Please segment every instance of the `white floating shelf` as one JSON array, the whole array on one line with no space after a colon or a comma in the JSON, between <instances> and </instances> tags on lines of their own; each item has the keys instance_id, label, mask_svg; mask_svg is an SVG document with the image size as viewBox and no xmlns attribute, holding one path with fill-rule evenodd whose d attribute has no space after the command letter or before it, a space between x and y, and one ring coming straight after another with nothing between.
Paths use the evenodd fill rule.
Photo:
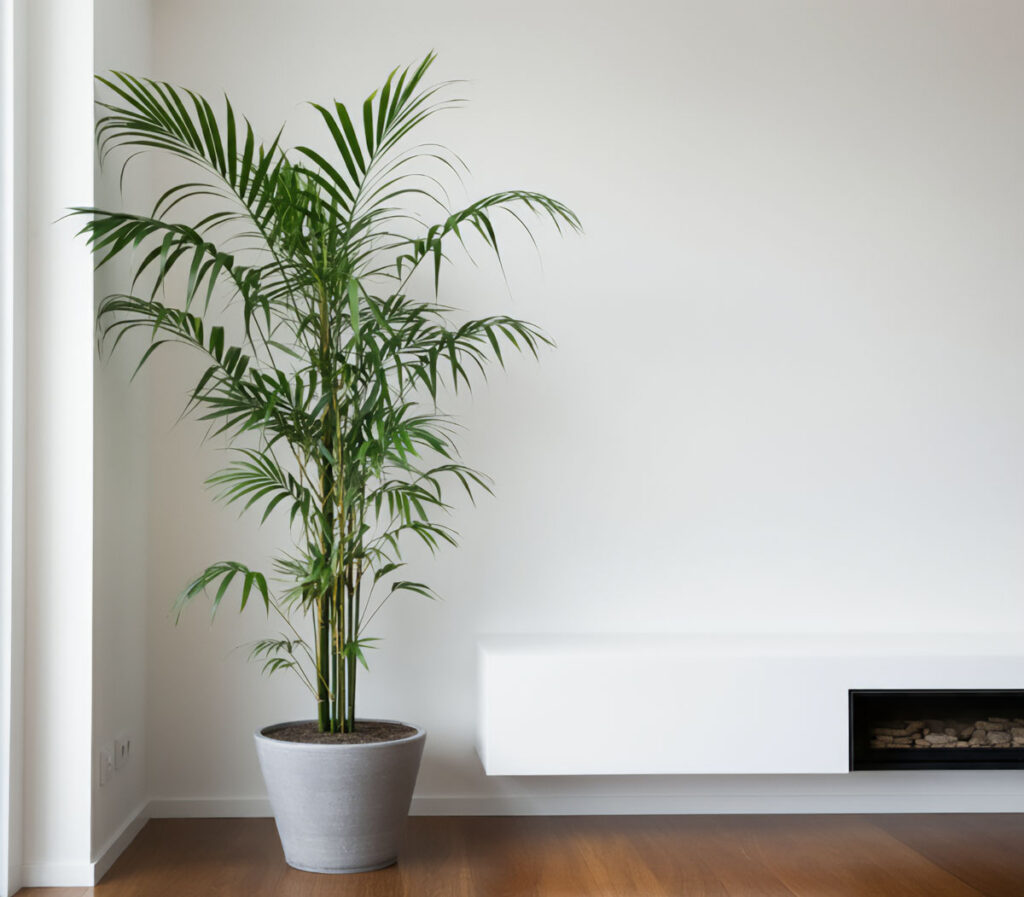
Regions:
<instances>
[{"instance_id":1,"label":"white floating shelf","mask_svg":"<svg viewBox=\"0 0 1024 897\"><path fill-rule=\"evenodd\" d=\"M504 636L483 638L479 646L478 750L487 775L743 774L844 773L849 769L848 696L849 689L1024 689L1024 633L952 635L866 635ZM792 737L798 727L809 727L812 736Z\"/></svg>"}]
</instances>

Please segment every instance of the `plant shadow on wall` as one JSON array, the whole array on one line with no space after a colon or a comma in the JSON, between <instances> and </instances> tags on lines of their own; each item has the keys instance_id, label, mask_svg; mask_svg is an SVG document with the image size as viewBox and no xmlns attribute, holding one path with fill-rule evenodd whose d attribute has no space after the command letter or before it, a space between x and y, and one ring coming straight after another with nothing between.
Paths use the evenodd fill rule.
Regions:
<instances>
[{"instance_id":1,"label":"plant shadow on wall","mask_svg":"<svg viewBox=\"0 0 1024 897\"><path fill-rule=\"evenodd\" d=\"M277 731L275 739L324 743L414 741L417 729L356 723L357 674L375 640L367 628L388 598L400 591L434 597L428 584L403 577L402 547L418 539L434 550L457 537L443 521L449 489L488 490L487 477L457 460L454 422L436 406L442 390L466 387L509 349L534 353L550 340L534 325L505 315L466 320L438 301L441 270L450 248L476 239L501 262L494 215L504 211L529 232L528 215L546 219L559 229L579 230L579 219L563 203L539 193L513 190L487 196L456 212L449 209L443 180L457 175L462 161L443 146L411 144L411 136L428 118L461 104L447 96L451 84L423 85L434 55L416 66L394 71L354 116L342 103L312 106L322 119L330 151L281 145L282 130L266 145L226 99L220 116L206 99L192 91L119 72L98 78L106 93L96 131L101 160L116 150L126 154L125 168L140 152L162 151L197 166L200 176L166 190L148 215L88 208L72 210L90 218L83 229L101 264L126 252L137 261L130 291L105 297L98 307L98 334L114 349L127 333L139 329L150 337L136 370L160 347L182 343L205 358L205 370L192 389L186 411L208 425L208 434L228 438L233 460L208 480L221 499L259 514L288 514L295 543L273 560L273 576L234 561L215 562L188 584L178 598L177 613L203 592L211 596L214 614L228 594L237 594L240 608L257 601L280 621L280 634L255 643L250 654L268 674L287 669L301 678L316 705L316 722L303 731ZM371 858L299 859L294 864L340 872L385 861ZM282 819L261 747L261 760L284 839ZM409 294L426 278L431 295L419 300Z\"/></svg>"}]
</instances>

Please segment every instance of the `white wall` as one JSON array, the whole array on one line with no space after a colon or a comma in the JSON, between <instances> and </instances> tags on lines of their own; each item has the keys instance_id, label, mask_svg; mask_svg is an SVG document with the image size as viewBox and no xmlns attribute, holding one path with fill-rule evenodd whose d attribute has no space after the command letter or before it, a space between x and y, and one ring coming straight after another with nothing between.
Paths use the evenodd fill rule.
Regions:
<instances>
[{"instance_id":1,"label":"white wall","mask_svg":"<svg viewBox=\"0 0 1024 897\"><path fill-rule=\"evenodd\" d=\"M107 847L136 817L147 801L145 734L146 632L146 600L147 408L145 379L128 382L135 365L127 352L96 359L94 398L94 501L93 726L94 769L98 769L97 751L123 735L131 739L130 760L101 788L97 774L93 774L93 856L102 856ZM114 69L145 73L150 69L150 4L136 0L95 0L95 70L102 73ZM96 171L96 206L118 209L123 199L119 187L120 163L116 162ZM95 289L97 298L126 289L127 259L118 259L96 272ZM130 182L134 197L146 196L150 176L147 163L137 163Z\"/></svg>"},{"instance_id":2,"label":"white wall","mask_svg":"<svg viewBox=\"0 0 1024 897\"><path fill-rule=\"evenodd\" d=\"M420 811L642 809L855 809L957 806L1024 791L1018 774L935 774L834 777L485 779L473 751L474 646L480 634L518 632L1023 630L1024 408L1018 386L1024 376L1024 123L1017 86L1024 80L1024 6L1014 2L563 2L350 4L256 0L241 17L236 3L157 0L153 73L217 97L223 89L265 135L287 117L292 140L317 134L302 100L362 99L394 65L439 50L436 78L461 77L472 105L439 124L438 136L471 163L470 195L521 185L553 193L580 212L585 239L542 238L543 270L523 243L509 255L511 300L497 273L469 268L448 276L447 301L483 313L505 308L544 325L561 345L538 366L524 362L451 407L464 413L466 458L497 478L497 498L456 512L464 547L415 569L447 598L441 605L409 600L381 616L382 645L362 686L362 712L422 722L430 732L418 793ZM150 786L160 812L233 812L263 793L249 734L258 725L311 713L302 691L284 679L263 682L234 647L267 631L258 611L212 625L198 608L175 630L167 609L185 579L217 557L261 561L284 533L211 505L200 483L219 461L193 422L174 425L190 380L166 354L151 371L148 726Z\"/></svg>"}]
</instances>

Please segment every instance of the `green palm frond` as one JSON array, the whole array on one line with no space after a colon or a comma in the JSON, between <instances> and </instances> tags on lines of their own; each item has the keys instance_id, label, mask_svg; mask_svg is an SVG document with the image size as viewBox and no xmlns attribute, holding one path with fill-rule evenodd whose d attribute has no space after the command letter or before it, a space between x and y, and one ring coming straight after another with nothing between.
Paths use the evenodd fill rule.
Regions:
<instances>
[{"instance_id":1,"label":"green palm frond","mask_svg":"<svg viewBox=\"0 0 1024 897\"><path fill-rule=\"evenodd\" d=\"M223 598L232 582L239 578L241 586L240 611L244 609L254 588L263 601L269 612L271 600L268 585L264 575L238 562L224 561L209 566L183 589L178 598L175 606L176 614L179 618L185 606L198 596L219 583L217 590L213 597L211 613L215 615Z\"/></svg>"},{"instance_id":2,"label":"green palm frond","mask_svg":"<svg viewBox=\"0 0 1024 897\"><path fill-rule=\"evenodd\" d=\"M293 474L283 469L272 454L245 449L235 449L240 457L223 470L209 477L205 483L218 489L218 498L229 504L244 501L244 511L265 499L261 522L265 521L275 508L285 501L290 509L290 519L293 523L298 516L305 528L324 525L318 506L318 497Z\"/></svg>"}]
</instances>

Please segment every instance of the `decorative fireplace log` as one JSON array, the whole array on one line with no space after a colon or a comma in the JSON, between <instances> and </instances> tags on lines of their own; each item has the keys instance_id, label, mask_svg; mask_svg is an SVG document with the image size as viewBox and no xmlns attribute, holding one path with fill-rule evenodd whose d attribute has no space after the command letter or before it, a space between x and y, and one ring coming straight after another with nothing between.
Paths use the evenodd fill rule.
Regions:
<instances>
[{"instance_id":1,"label":"decorative fireplace log","mask_svg":"<svg viewBox=\"0 0 1024 897\"><path fill-rule=\"evenodd\" d=\"M980 749L990 749L996 747L1024 747L1024 718L993 717L969 722L962 720L892 721L871 728L870 748L887 749L912 747L922 749L937 747Z\"/></svg>"}]
</instances>

